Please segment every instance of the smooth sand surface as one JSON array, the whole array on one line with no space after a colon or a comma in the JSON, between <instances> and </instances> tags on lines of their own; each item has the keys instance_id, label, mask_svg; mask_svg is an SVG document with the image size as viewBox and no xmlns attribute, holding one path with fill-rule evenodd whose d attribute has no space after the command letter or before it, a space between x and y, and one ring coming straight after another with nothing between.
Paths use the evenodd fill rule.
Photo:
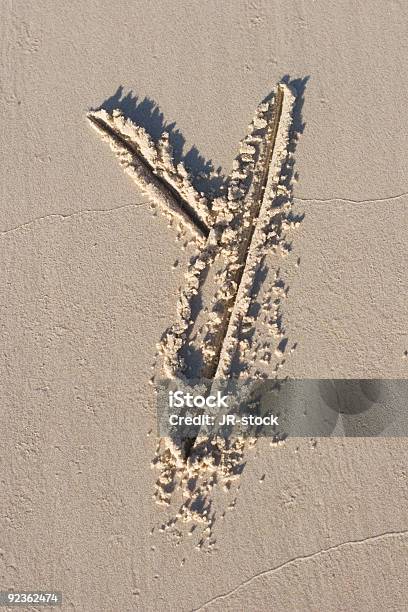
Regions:
<instances>
[{"instance_id":1,"label":"smooth sand surface","mask_svg":"<svg viewBox=\"0 0 408 612\"><path fill-rule=\"evenodd\" d=\"M154 216L148 201L124 174L108 149L90 130L85 115L90 108L118 106L158 137L164 123L176 123L173 132L194 172L202 170L207 159L227 174L255 107L283 76L306 81L303 106L295 121L305 123L296 151L295 208L306 216L293 238L293 250L280 266L290 291L281 309L290 343L298 343L281 374L304 377L407 377L407 250L408 208L407 100L407 5L396 0L341 1L113 2L28 3L2 1L0 105L2 109L0 242L1 280L1 416L0 575L2 588L62 590L65 610L91 611L172 610L407 610L407 444L405 439L352 439L292 440L275 448L263 439L249 452L234 506L219 518L233 496L220 490L213 501L219 516L214 528L216 544L211 553L195 550L195 535L178 540L158 529L171 514L152 500L156 473L150 468L156 445L155 399L149 384L157 343L174 318L178 293L193 246L183 251L163 216ZM268 266L271 276L276 266L272 256Z\"/></svg>"}]
</instances>

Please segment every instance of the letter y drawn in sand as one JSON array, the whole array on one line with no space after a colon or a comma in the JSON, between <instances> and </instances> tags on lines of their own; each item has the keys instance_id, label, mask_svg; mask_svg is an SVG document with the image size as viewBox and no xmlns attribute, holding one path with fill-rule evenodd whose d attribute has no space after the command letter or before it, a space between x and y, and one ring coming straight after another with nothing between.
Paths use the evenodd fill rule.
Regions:
<instances>
[{"instance_id":1,"label":"letter y drawn in sand","mask_svg":"<svg viewBox=\"0 0 408 612\"><path fill-rule=\"evenodd\" d=\"M288 149L293 108L296 98L295 90L287 84L279 83L268 101L260 104L249 127L249 132L242 141L229 178L227 194L213 199L195 189L192 178L182 163L176 164L166 131L156 143L144 128L125 118L119 109L110 113L103 109L87 113L90 124L109 144L125 171L159 208L182 230L190 233L199 248L190 263L177 307L177 320L164 336L160 349L163 375L169 378L227 378L233 375L233 361L238 357L244 363L250 350L250 344L242 332L249 323L248 309L254 296L256 276L266 251L280 249L283 255L291 248L286 239L286 230L300 223L291 213L291 195L283 171L290 155ZM192 341L194 323L200 313L194 311L194 301L203 289L210 268L214 269L215 291L212 295L199 341ZM194 344L196 370L190 372L188 354ZM284 335L277 319L275 336L279 339Z\"/></svg>"}]
</instances>

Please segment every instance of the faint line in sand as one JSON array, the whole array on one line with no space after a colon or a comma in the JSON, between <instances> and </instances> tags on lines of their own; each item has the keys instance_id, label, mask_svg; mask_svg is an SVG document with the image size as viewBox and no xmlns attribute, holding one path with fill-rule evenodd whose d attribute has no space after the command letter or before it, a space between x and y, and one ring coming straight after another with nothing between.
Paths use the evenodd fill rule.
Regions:
<instances>
[{"instance_id":1,"label":"faint line in sand","mask_svg":"<svg viewBox=\"0 0 408 612\"><path fill-rule=\"evenodd\" d=\"M53 213L43 216L34 218L24 223L0 232L0 235L4 235L29 226L36 223L38 221L54 218L63 221L68 218L84 214L99 213L105 213L117 211L130 208L134 208L142 206L148 203L147 201L134 204L125 205L108 209L86 209L67 214L59 213ZM350 203L361 204L381 202L385 202L400 199L408 196L408 191L400 194L385 197L362 200L347 199L342 197L322 198L306 198L294 196L292 200L302 202L317 202L321 203L330 202L346 202Z\"/></svg>"},{"instance_id":2,"label":"faint line in sand","mask_svg":"<svg viewBox=\"0 0 408 612\"><path fill-rule=\"evenodd\" d=\"M408 192L404 192L402 193L391 196L378 198L367 199L363 200L351 199L342 197L320 198L307 198L294 196L294 201L305 202L319 202L323 203L330 202L345 202L350 203L361 204L381 202L385 202L403 198L408 196Z\"/></svg>"},{"instance_id":3,"label":"faint line in sand","mask_svg":"<svg viewBox=\"0 0 408 612\"><path fill-rule=\"evenodd\" d=\"M286 561L279 565L260 572L249 578L238 585L230 591L214 597L203 604L198 608L192 609L192 612L197 612L218 601L228 598L242 588L248 585L258 578L265 576L272 575L286 568L299 562L308 561L326 554L343 548L343 547L363 544L389 538L395 538L408 535L408 529L401 531L392 531L379 534L356 540L349 540L315 552L307 555L301 555Z\"/></svg>"},{"instance_id":4,"label":"faint line in sand","mask_svg":"<svg viewBox=\"0 0 408 612\"><path fill-rule=\"evenodd\" d=\"M57 219L64 221L69 218L93 213L98 214L109 213L126 209L138 208L149 203L147 202L141 202L139 203L123 205L108 209L86 209L67 214L61 213L53 213L43 216L34 218L24 223L0 232L1 236L14 232L18 230L27 228L40 221L51 219Z\"/></svg>"}]
</instances>

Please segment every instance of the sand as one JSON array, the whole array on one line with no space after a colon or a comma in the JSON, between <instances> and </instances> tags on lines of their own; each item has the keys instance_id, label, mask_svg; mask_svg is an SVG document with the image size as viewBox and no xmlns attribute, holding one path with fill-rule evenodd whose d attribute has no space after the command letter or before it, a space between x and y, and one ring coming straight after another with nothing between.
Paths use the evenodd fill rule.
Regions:
<instances>
[{"instance_id":1,"label":"sand","mask_svg":"<svg viewBox=\"0 0 408 612\"><path fill-rule=\"evenodd\" d=\"M180 490L168 506L158 505L154 496L158 467L151 465L157 446L155 397L150 382L162 333L174 324L179 294L197 241L180 237L121 168L108 148L88 127L87 112L102 105L109 114L117 107L157 141L167 124L176 159L199 176L194 187L205 196L224 183L257 106L281 80L292 84L303 101L295 109L294 126L299 135L294 153L293 213L303 220L291 235L291 250L287 254L268 252L264 263L265 277L259 292L260 316L255 320L256 355L250 355L249 375L262 371L304 378L407 378L407 254L408 205L405 104L406 96L406 6L398 2L238 2L100 3L3 3L0 98L5 128L2 132L1 285L1 413L3 436L1 458L1 582L4 588L52 588L63 591L63 610L338 610L407 609L406 442L404 438L293 439L273 447L265 438L245 453L245 469L226 491L218 484L212 494L212 546L198 547L205 525L181 522L175 529L163 528L181 508ZM271 294L278 302L279 316L265 321ZM276 335L282 332L288 343L280 347Z\"/></svg>"}]
</instances>

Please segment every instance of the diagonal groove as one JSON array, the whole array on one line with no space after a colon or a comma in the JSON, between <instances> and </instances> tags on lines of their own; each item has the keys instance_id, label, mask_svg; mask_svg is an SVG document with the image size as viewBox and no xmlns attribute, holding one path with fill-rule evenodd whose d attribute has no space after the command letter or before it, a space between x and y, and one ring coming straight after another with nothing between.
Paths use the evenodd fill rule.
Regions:
<instances>
[{"instance_id":1,"label":"diagonal groove","mask_svg":"<svg viewBox=\"0 0 408 612\"><path fill-rule=\"evenodd\" d=\"M267 128L264 138L264 146L256 165L260 168L255 170L252 180L252 191L248 192L244 202L250 207L248 228L242 234L237 257L230 279L235 287L235 291L225 303L215 334L210 338L212 349L202 369L201 375L217 384L216 379L222 379L224 373L224 366L228 359L228 350L231 344L228 340L229 336L233 336L230 329L234 327L240 319L240 302L243 281L244 277L246 286L248 278L247 263L250 255L256 248L255 242L259 239L259 235L255 238L261 224L265 220L260 218L269 208L262 209L264 202L272 206L276 195L275 189L280 173L283 161L286 157L286 148L292 104L291 93L282 86L278 86ZM200 431L196 437L185 440L183 444L183 454L186 460L193 455L196 443L199 445ZM286 114L281 122L285 98L287 93ZM285 151L275 151L275 146L281 149L284 144ZM286 115L289 109L289 117Z\"/></svg>"},{"instance_id":2,"label":"diagonal groove","mask_svg":"<svg viewBox=\"0 0 408 612\"><path fill-rule=\"evenodd\" d=\"M244 236L240 245L240 255L238 263L240 266L237 270L232 280L236 285L235 293L225 305L224 315L214 342L216 351L211 360L204 366L202 374L206 378L210 379L215 376L224 342L242 278L243 278L246 263L250 249L251 242L256 228L256 224L265 194L265 190L268 179L269 171L281 117L284 94L282 87L278 87L271 118L265 139L266 145L266 151L261 160L262 168L261 178L255 188L252 209L250 213L250 224L248 230Z\"/></svg>"},{"instance_id":3,"label":"diagonal groove","mask_svg":"<svg viewBox=\"0 0 408 612\"><path fill-rule=\"evenodd\" d=\"M178 208L180 213L189 226L195 228L201 236L207 238L209 234L209 228L198 215L188 202L184 199L178 191L161 176L155 170L134 144L100 118L89 112L88 118L92 125L100 132L105 134L117 145L128 152L147 173L151 174L150 179L152 183L157 183L165 196L172 201L173 205Z\"/></svg>"}]
</instances>

